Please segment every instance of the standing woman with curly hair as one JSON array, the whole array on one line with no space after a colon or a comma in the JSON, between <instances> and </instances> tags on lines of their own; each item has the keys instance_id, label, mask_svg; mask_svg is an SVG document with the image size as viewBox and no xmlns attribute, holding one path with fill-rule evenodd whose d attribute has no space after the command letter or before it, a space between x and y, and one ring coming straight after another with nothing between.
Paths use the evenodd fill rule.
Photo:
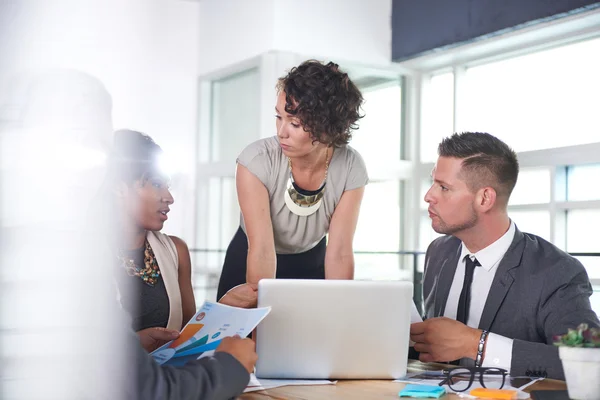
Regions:
<instances>
[{"instance_id":1,"label":"standing woman with curly hair","mask_svg":"<svg viewBox=\"0 0 600 400\"><path fill-rule=\"evenodd\" d=\"M354 279L354 261L352 243L364 190L368 177L364 161L357 151L348 145L357 122L361 118L360 107L363 101L362 94L345 73L334 63L323 64L317 61L309 60L294 68L284 77L280 78L277 85L278 96L275 111L277 135L256 141L244 149L237 159L236 184L241 213L240 227L228 247L216 297L224 303L241 307L252 307L256 305L258 280L265 278L331 279Z\"/></svg>"}]
</instances>

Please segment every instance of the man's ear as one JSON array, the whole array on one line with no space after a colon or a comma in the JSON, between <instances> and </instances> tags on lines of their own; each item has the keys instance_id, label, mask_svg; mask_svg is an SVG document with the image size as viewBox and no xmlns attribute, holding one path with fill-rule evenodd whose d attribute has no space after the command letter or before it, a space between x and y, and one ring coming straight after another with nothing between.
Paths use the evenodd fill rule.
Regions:
<instances>
[{"instance_id":1,"label":"man's ear","mask_svg":"<svg viewBox=\"0 0 600 400\"><path fill-rule=\"evenodd\" d=\"M497 198L497 194L495 190L491 187L483 187L478 191L477 198L477 203L479 207L482 212L486 212L493 208L496 202Z\"/></svg>"}]
</instances>

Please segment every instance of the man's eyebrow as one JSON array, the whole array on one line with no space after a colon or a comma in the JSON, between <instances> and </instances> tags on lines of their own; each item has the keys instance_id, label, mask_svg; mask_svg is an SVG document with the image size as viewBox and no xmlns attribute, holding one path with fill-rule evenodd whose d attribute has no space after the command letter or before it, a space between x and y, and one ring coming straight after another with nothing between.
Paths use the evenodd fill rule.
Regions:
<instances>
[{"instance_id":1,"label":"man's eyebrow","mask_svg":"<svg viewBox=\"0 0 600 400\"><path fill-rule=\"evenodd\" d=\"M447 182L443 180L439 179L434 179L434 182L439 183L441 183L445 185L449 186L451 185Z\"/></svg>"}]
</instances>

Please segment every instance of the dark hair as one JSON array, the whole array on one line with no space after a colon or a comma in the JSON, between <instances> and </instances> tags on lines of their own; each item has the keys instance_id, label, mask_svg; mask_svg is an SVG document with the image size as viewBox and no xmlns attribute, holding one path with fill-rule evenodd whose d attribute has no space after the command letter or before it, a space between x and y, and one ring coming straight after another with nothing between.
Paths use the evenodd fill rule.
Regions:
<instances>
[{"instance_id":1,"label":"dark hair","mask_svg":"<svg viewBox=\"0 0 600 400\"><path fill-rule=\"evenodd\" d=\"M277 85L278 94L283 90L286 95L286 101L285 112L297 116L305 131L309 132L314 140L328 145L341 146L349 143L353 129L358 129L357 121L364 116L360 114L360 107L363 101L363 97L360 91L350 79L346 73L342 72L337 64L330 62L325 65L317 60L309 60L296 67L292 68L286 76L279 79Z\"/></svg>"},{"instance_id":2,"label":"dark hair","mask_svg":"<svg viewBox=\"0 0 600 400\"><path fill-rule=\"evenodd\" d=\"M140 132L129 130L117 130L114 135L114 141L112 150L109 159L108 167L110 179L119 180L131 184L139 180L144 180L152 177L165 175L160 171L159 158L163 152L161 148L155 143L151 137Z\"/></svg>"},{"instance_id":3,"label":"dark hair","mask_svg":"<svg viewBox=\"0 0 600 400\"><path fill-rule=\"evenodd\" d=\"M485 186L490 186L495 189L498 196L504 198L507 203L517 181L519 170L519 165L516 153L504 142L488 133L476 132L453 133L455 134L442 140L438 147L438 155L442 157L451 157L462 159L461 175L471 191L475 191Z\"/></svg>"}]
</instances>

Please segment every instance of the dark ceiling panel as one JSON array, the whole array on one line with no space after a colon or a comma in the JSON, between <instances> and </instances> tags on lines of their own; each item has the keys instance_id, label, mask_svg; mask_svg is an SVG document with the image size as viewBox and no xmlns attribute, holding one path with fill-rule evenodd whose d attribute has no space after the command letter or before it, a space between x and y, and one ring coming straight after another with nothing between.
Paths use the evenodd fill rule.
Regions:
<instances>
[{"instance_id":1,"label":"dark ceiling panel","mask_svg":"<svg viewBox=\"0 0 600 400\"><path fill-rule=\"evenodd\" d=\"M398 61L413 57L437 49L457 45L533 24L600 7L600 2L587 0L392 0L392 59Z\"/></svg>"}]
</instances>

